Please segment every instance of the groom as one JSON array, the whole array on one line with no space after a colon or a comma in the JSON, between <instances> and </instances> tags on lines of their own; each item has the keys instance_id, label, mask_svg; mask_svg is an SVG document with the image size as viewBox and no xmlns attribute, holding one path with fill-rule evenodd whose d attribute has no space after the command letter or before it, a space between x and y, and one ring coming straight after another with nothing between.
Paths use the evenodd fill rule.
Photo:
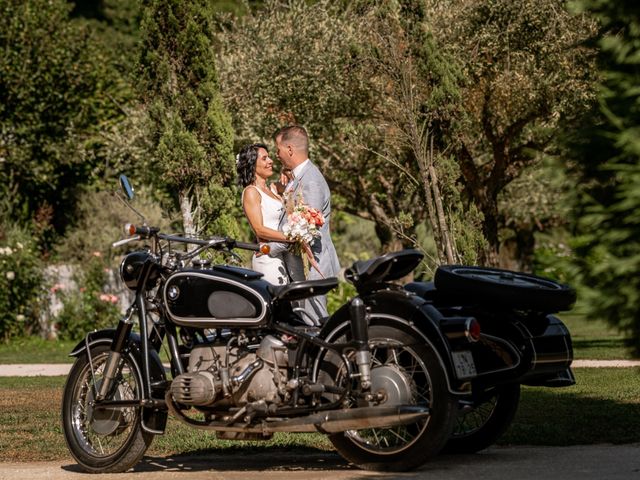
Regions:
<instances>
[{"instance_id":1,"label":"groom","mask_svg":"<svg viewBox=\"0 0 640 480\"><path fill-rule=\"evenodd\" d=\"M285 197L292 198L298 198L298 193L302 193L305 204L320 211L324 215L325 223L319 230L321 235L311 243L311 250L320 270L325 278L337 276L340 269L338 258L330 236L330 218L331 212L330 191L325 179L315 164L309 160L309 142L306 130L300 126L287 126L279 130L275 136L277 156L284 168L291 170L293 175L293 180L288 183L285 190ZM304 303L304 310L317 325L322 318L328 317L326 295L308 298ZM287 251L284 255L284 260L292 280L297 281L304 280L304 269L301 257ZM307 280L322 278L319 272L314 268L310 268ZM283 214L280 220L279 229L286 223L286 214L283 210Z\"/></svg>"}]
</instances>

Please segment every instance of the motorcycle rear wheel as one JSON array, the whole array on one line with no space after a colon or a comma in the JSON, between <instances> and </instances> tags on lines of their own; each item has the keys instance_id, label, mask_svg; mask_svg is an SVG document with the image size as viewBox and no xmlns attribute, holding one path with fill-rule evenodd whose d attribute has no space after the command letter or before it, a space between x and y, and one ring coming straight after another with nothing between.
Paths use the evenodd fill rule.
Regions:
<instances>
[{"instance_id":1,"label":"motorcycle rear wheel","mask_svg":"<svg viewBox=\"0 0 640 480\"><path fill-rule=\"evenodd\" d=\"M427 406L430 410L429 417L416 423L388 428L378 428L348 431L330 435L329 438L338 452L346 459L364 469L382 471L406 471L416 468L438 453L445 444L451 432L455 418L455 401L448 391L445 372L433 348L427 342L416 342L416 338L399 328L383 325L374 325L369 328L369 340L372 356L372 376L373 384L386 382L391 391L391 398L400 399L400 403ZM336 384L345 383L344 368L332 362L330 355L321 369L334 377Z\"/></svg>"},{"instance_id":2,"label":"motorcycle rear wheel","mask_svg":"<svg viewBox=\"0 0 640 480\"><path fill-rule=\"evenodd\" d=\"M92 473L114 473L125 472L139 461L151 443L153 435L143 431L140 422L141 407L131 407L115 409L93 409L94 390L99 388L110 349L108 345L92 346L90 351L94 372L92 376L91 367L86 354L81 355L75 362L68 376L64 390L62 406L62 424L67 445L72 455L84 471ZM123 354L117 373L114 386L111 390L110 399L117 400L129 400L140 399L142 394L142 383L136 363L129 355Z\"/></svg>"},{"instance_id":3,"label":"motorcycle rear wheel","mask_svg":"<svg viewBox=\"0 0 640 480\"><path fill-rule=\"evenodd\" d=\"M468 411L459 414L451 436L442 453L467 454L475 453L484 449L495 443L504 433L512 422L518 408L520 396L520 384L505 384L493 388L486 400L474 406Z\"/></svg>"}]
</instances>

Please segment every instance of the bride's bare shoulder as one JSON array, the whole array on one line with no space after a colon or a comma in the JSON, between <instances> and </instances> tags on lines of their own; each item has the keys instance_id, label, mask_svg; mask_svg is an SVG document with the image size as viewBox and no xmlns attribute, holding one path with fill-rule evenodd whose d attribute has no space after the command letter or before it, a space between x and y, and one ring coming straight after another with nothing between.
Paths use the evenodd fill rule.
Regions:
<instances>
[{"instance_id":1,"label":"bride's bare shoulder","mask_svg":"<svg viewBox=\"0 0 640 480\"><path fill-rule=\"evenodd\" d=\"M242 193L242 198L243 202L245 201L256 202L260 203L261 197L257 187L253 185L248 185L250 186L245 187Z\"/></svg>"}]
</instances>

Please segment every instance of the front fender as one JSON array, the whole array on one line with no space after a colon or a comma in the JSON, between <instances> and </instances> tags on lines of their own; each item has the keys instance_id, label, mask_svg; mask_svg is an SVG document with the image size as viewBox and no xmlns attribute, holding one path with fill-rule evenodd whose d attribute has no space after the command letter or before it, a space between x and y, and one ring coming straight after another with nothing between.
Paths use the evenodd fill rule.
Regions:
<instances>
[{"instance_id":1,"label":"front fender","mask_svg":"<svg viewBox=\"0 0 640 480\"><path fill-rule=\"evenodd\" d=\"M69 355L77 358L86 352L88 344L89 348L95 345L104 344L110 345L114 340L116 329L104 329L89 333L86 339L82 340L74 347ZM143 407L142 424L144 429L151 433L156 434L164 433L166 426L168 411L149 407ZM142 341L140 336L135 333L130 333L123 350L123 354L130 354L134 361L137 372L142 382L146 382L142 373L143 360L142 351ZM149 380L153 391L154 385L164 385L166 378L164 367L157 352L151 348L149 350Z\"/></svg>"},{"instance_id":2,"label":"front fender","mask_svg":"<svg viewBox=\"0 0 640 480\"><path fill-rule=\"evenodd\" d=\"M410 333L433 347L446 374L449 391L454 394L459 394L462 382L456 378L449 343L438 327L441 315L433 306L417 296L402 290L381 290L361 297L367 308L367 312L370 316L370 323L394 325ZM331 316L323 327L320 334L322 338L329 341L336 337L350 327L349 302L338 310Z\"/></svg>"}]
</instances>

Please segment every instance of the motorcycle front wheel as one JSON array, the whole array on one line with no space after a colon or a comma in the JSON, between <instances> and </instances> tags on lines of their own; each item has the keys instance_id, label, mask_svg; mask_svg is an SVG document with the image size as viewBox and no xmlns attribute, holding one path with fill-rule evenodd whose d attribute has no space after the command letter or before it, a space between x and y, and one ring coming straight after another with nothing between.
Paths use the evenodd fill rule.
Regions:
<instances>
[{"instance_id":1,"label":"motorcycle front wheel","mask_svg":"<svg viewBox=\"0 0 640 480\"><path fill-rule=\"evenodd\" d=\"M153 439L153 435L143 431L140 422L140 406L133 406L122 408L107 408L99 409L94 407L95 392L99 389L110 350L109 345L99 345L90 348L91 364L84 353L75 362L68 376L64 390L62 406L62 424L67 445L72 455L84 471L94 473L114 473L125 472L140 460ZM142 394L142 383L136 363L130 355L123 354L117 369L116 378L108 396L110 400L139 400Z\"/></svg>"},{"instance_id":2,"label":"motorcycle front wheel","mask_svg":"<svg viewBox=\"0 0 640 480\"><path fill-rule=\"evenodd\" d=\"M425 419L410 424L387 428L374 428L348 431L328 436L336 449L346 459L364 469L382 471L406 471L416 468L438 453L445 444L451 432L455 418L455 401L448 391L445 372L434 349L428 343L420 341L402 329L384 325L374 325L369 328L369 341L372 359L371 366L372 392L384 389L388 398L382 405L399 404L424 406L429 409L429 416ZM325 375L331 375L337 385L346 383L345 367L339 367L336 359L328 355L322 369Z\"/></svg>"}]
</instances>

